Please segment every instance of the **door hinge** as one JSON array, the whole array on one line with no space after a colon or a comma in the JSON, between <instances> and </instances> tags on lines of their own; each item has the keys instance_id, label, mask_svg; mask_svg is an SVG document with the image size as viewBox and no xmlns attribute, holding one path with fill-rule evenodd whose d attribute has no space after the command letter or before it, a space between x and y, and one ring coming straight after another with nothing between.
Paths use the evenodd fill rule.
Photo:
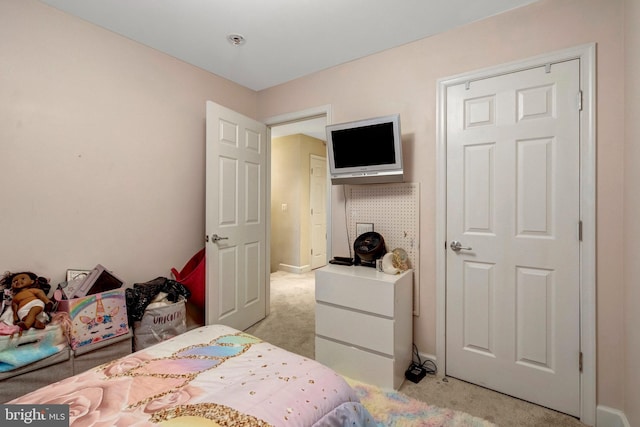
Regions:
<instances>
[{"instance_id":1,"label":"door hinge","mask_svg":"<svg viewBox=\"0 0 640 427\"><path fill-rule=\"evenodd\" d=\"M581 351L579 354L579 371L582 372L583 372L583 354Z\"/></svg>"},{"instance_id":2,"label":"door hinge","mask_svg":"<svg viewBox=\"0 0 640 427\"><path fill-rule=\"evenodd\" d=\"M580 90L577 95L577 103L578 111L582 111L583 96L583 92Z\"/></svg>"},{"instance_id":3,"label":"door hinge","mask_svg":"<svg viewBox=\"0 0 640 427\"><path fill-rule=\"evenodd\" d=\"M582 241L583 239L583 222L580 220L578 224L578 237L579 241Z\"/></svg>"}]
</instances>

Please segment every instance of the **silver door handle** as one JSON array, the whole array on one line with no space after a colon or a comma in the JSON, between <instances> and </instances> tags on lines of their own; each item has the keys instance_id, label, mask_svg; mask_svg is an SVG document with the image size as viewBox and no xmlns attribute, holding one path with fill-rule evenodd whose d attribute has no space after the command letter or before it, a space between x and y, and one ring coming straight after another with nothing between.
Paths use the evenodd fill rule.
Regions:
<instances>
[{"instance_id":1,"label":"silver door handle","mask_svg":"<svg viewBox=\"0 0 640 427\"><path fill-rule=\"evenodd\" d=\"M462 246L461 242L454 240L455 241L451 241L450 247L453 251L458 252L461 250L472 250L472 248L470 247L462 247Z\"/></svg>"},{"instance_id":2,"label":"silver door handle","mask_svg":"<svg viewBox=\"0 0 640 427\"><path fill-rule=\"evenodd\" d=\"M221 240L228 240L228 237L223 237L216 235L218 234L214 234L211 236L211 240L214 244L215 243Z\"/></svg>"}]
</instances>

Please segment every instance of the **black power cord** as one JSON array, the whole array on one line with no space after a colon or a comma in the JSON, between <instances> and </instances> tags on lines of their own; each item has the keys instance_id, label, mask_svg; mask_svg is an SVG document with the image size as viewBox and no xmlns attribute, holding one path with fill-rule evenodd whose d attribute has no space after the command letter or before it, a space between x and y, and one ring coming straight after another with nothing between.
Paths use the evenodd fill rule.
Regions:
<instances>
[{"instance_id":1,"label":"black power cord","mask_svg":"<svg viewBox=\"0 0 640 427\"><path fill-rule=\"evenodd\" d=\"M427 374L434 375L437 373L437 367L434 361L428 360L422 361L419 355L417 346L413 343L413 359L411 364L405 373L405 378L415 383L420 382Z\"/></svg>"}]
</instances>

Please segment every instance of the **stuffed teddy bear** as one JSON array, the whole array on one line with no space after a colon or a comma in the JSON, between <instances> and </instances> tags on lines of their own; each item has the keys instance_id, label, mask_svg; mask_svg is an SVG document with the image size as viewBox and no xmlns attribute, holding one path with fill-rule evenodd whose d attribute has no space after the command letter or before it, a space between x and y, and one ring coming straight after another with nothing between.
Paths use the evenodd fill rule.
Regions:
<instances>
[{"instance_id":1,"label":"stuffed teddy bear","mask_svg":"<svg viewBox=\"0 0 640 427\"><path fill-rule=\"evenodd\" d=\"M49 319L46 313L53 308L53 303L47 296L45 291L41 288L50 289L47 279L30 272L19 272L21 273L6 274L2 281L5 285L10 283L13 295L11 303L14 324L20 327L21 330L26 330L32 327L39 329L43 329L46 325Z\"/></svg>"}]
</instances>

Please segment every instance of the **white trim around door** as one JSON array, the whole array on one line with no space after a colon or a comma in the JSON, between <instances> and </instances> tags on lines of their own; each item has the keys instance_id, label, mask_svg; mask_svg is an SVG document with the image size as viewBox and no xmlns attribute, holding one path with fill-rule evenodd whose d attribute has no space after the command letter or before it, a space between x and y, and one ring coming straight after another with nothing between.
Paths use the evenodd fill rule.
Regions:
<instances>
[{"instance_id":1,"label":"white trim around door","mask_svg":"<svg viewBox=\"0 0 640 427\"><path fill-rule=\"evenodd\" d=\"M580 216L582 227L582 239L580 249L580 334L582 361L580 388L581 399L580 418L583 423L593 426L596 421L596 160L596 135L595 131L596 97L595 85L596 73L596 49L595 42L498 66L440 79L437 83L437 94L436 199L436 306L440 308L436 315L436 355L440 372L446 373L446 262L445 242L446 238L446 181L447 175L446 152L447 139L446 130L446 95L448 87L475 80L511 73L558 62L576 59L580 59L580 87L582 94L582 108L580 120Z\"/></svg>"}]
</instances>

